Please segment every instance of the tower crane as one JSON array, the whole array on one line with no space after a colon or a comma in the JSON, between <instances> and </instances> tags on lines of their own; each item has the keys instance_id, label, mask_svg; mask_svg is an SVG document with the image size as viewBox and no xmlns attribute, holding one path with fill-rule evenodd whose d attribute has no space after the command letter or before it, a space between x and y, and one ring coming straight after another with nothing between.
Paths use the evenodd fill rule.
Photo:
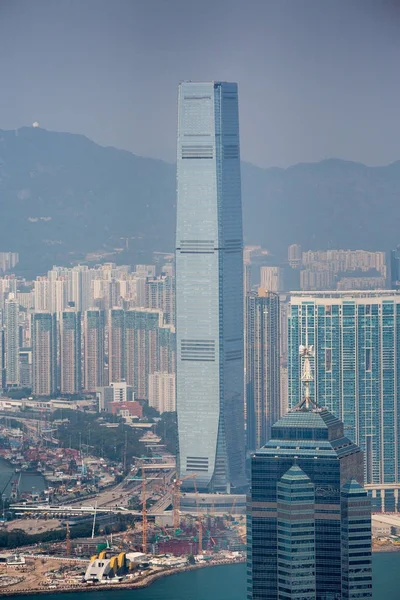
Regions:
<instances>
[{"instance_id":1,"label":"tower crane","mask_svg":"<svg viewBox=\"0 0 400 600\"><path fill-rule=\"evenodd\" d=\"M141 471L142 476L132 478L143 483L141 484L142 502L142 544L143 552L146 553L147 549L147 527L148 523L147 518L147 488L146 490L147 481L152 481L156 479L162 479L162 477L154 477L146 478L146 468L150 469L153 468L149 465L146 465L141 461L146 459L141 459L139 464Z\"/></svg>"},{"instance_id":2,"label":"tower crane","mask_svg":"<svg viewBox=\"0 0 400 600\"><path fill-rule=\"evenodd\" d=\"M179 529L180 525L180 504L181 486L184 481L192 478L195 492L195 497L197 514L198 532L198 546L200 554L202 550L203 538L203 532L202 521L200 513L199 505L198 492L196 481L196 474L191 474L174 481L173 500L173 520L174 530Z\"/></svg>"},{"instance_id":3,"label":"tower crane","mask_svg":"<svg viewBox=\"0 0 400 600\"><path fill-rule=\"evenodd\" d=\"M71 545L70 530L70 526L69 521L67 516L66 529L66 555L68 558L71 554Z\"/></svg>"}]
</instances>

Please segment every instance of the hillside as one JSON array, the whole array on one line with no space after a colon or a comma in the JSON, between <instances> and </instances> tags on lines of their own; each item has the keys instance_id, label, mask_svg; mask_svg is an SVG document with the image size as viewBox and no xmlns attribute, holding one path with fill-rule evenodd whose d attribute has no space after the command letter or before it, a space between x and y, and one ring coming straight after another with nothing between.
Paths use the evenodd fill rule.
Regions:
<instances>
[{"instance_id":1,"label":"hillside","mask_svg":"<svg viewBox=\"0 0 400 600\"><path fill-rule=\"evenodd\" d=\"M0 251L11 250L21 252L20 271L28 276L44 271L55 263L62 264L82 260L87 253L100 251L105 254L125 245L123 238L129 237L129 253L121 254L118 260L141 262L151 260L153 251L172 251L174 242L175 212L175 166L158 160L136 156L128 152L98 145L81 135L51 132L38 128L25 127L15 131L0 131ZM400 241L398 226L400 215L400 161L384 167L371 167L339 160L328 160L318 163L296 165L287 169L263 169L244 163L242 169L244 228L246 242L261 244L284 257L288 244L295 242L300 243L306 248L341 247L346 248L387 249Z\"/></svg>"}]
</instances>

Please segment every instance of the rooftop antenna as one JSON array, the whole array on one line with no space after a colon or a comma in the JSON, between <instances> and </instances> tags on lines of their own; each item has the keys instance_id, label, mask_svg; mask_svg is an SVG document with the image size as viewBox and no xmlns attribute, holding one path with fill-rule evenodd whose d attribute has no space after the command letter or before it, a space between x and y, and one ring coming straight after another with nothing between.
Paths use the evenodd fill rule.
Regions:
<instances>
[{"instance_id":1,"label":"rooftop antenna","mask_svg":"<svg viewBox=\"0 0 400 600\"><path fill-rule=\"evenodd\" d=\"M316 402L311 398L310 387L311 382L314 380L311 368L310 358L314 356L314 345L299 345L299 353L302 360L302 368L301 381L303 385L303 391L304 389L303 397L300 401L295 410L310 410L313 408L317 408Z\"/></svg>"}]
</instances>

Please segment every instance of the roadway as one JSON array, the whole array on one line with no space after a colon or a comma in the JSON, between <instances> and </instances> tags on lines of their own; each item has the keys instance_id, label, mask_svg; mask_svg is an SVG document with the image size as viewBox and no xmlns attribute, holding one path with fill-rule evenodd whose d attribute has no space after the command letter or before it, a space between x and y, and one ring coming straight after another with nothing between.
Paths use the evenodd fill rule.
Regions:
<instances>
[{"instance_id":1,"label":"roadway","mask_svg":"<svg viewBox=\"0 0 400 600\"><path fill-rule=\"evenodd\" d=\"M9 507L17 513L21 513L51 515L62 517L69 515L77 515L90 514L90 515L107 513L116 514L129 514L133 516L141 517L143 512L127 509L121 506L109 507L83 506L57 505L59 506L42 505L14 504ZM161 516L165 513L160 513L158 514L152 513L153 516Z\"/></svg>"}]
</instances>

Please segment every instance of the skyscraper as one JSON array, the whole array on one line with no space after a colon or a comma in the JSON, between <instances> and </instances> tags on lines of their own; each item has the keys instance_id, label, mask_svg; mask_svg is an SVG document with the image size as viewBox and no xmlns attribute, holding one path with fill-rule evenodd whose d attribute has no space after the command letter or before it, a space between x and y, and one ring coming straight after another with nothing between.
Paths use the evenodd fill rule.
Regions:
<instances>
[{"instance_id":1,"label":"skyscraper","mask_svg":"<svg viewBox=\"0 0 400 600\"><path fill-rule=\"evenodd\" d=\"M55 315L45 312L35 312L32 321L32 360L33 372L32 391L36 395L50 396L55 393L57 384L57 332L56 319Z\"/></svg>"},{"instance_id":2,"label":"skyscraper","mask_svg":"<svg viewBox=\"0 0 400 600\"><path fill-rule=\"evenodd\" d=\"M103 310L93 308L85 312L84 317L84 387L87 392L94 392L99 387L104 386L104 370L105 348L105 314Z\"/></svg>"},{"instance_id":3,"label":"skyscraper","mask_svg":"<svg viewBox=\"0 0 400 600\"><path fill-rule=\"evenodd\" d=\"M271 292L266 292L260 288L258 295L251 293L247 295L246 324L247 331L246 358L246 417L247 449L253 451L259 448L268 441L272 425L280 417L280 334L279 296Z\"/></svg>"},{"instance_id":4,"label":"skyscraper","mask_svg":"<svg viewBox=\"0 0 400 600\"><path fill-rule=\"evenodd\" d=\"M5 357L6 379L6 386L18 386L19 382L19 304L15 298L13 293L9 297L5 302L4 318L5 330Z\"/></svg>"},{"instance_id":5,"label":"skyscraper","mask_svg":"<svg viewBox=\"0 0 400 600\"><path fill-rule=\"evenodd\" d=\"M176 298L177 354L177 398L180 476L195 474L199 489L224 491L233 486L244 485L243 367L243 261L238 104L237 84L232 83L211 82L207 83L185 82L179 85L179 100L177 160Z\"/></svg>"},{"instance_id":6,"label":"skyscraper","mask_svg":"<svg viewBox=\"0 0 400 600\"><path fill-rule=\"evenodd\" d=\"M345 436L343 423L325 408L320 408L311 397L310 388L312 377L310 363L313 353L312 347L300 347L304 362L302 380L305 389L303 398L296 406L273 425L270 440L253 455L251 463L251 492L248 499L247 517L248 553L248 600L346 600L372 597L371 526L371 505L363 486L363 455L358 446Z\"/></svg>"},{"instance_id":7,"label":"skyscraper","mask_svg":"<svg viewBox=\"0 0 400 600\"><path fill-rule=\"evenodd\" d=\"M81 317L80 313L72 309L68 309L60 313L60 389L61 393L70 394L78 393L81 389Z\"/></svg>"},{"instance_id":8,"label":"skyscraper","mask_svg":"<svg viewBox=\"0 0 400 600\"><path fill-rule=\"evenodd\" d=\"M313 344L315 348L315 357L311 358L315 380L311 385L312 398L318 398L319 405L326 407L344 422L346 435L355 441L365 453L365 478L367 484L396 484L400 482L400 447L398 431L400 423L400 349L396 342L400 334L400 293L389 291L358 291L354 292L328 292L296 293L291 296L289 312L288 337L288 396L289 408L297 403L301 387L300 362L297 350L299 345Z\"/></svg>"}]
</instances>

